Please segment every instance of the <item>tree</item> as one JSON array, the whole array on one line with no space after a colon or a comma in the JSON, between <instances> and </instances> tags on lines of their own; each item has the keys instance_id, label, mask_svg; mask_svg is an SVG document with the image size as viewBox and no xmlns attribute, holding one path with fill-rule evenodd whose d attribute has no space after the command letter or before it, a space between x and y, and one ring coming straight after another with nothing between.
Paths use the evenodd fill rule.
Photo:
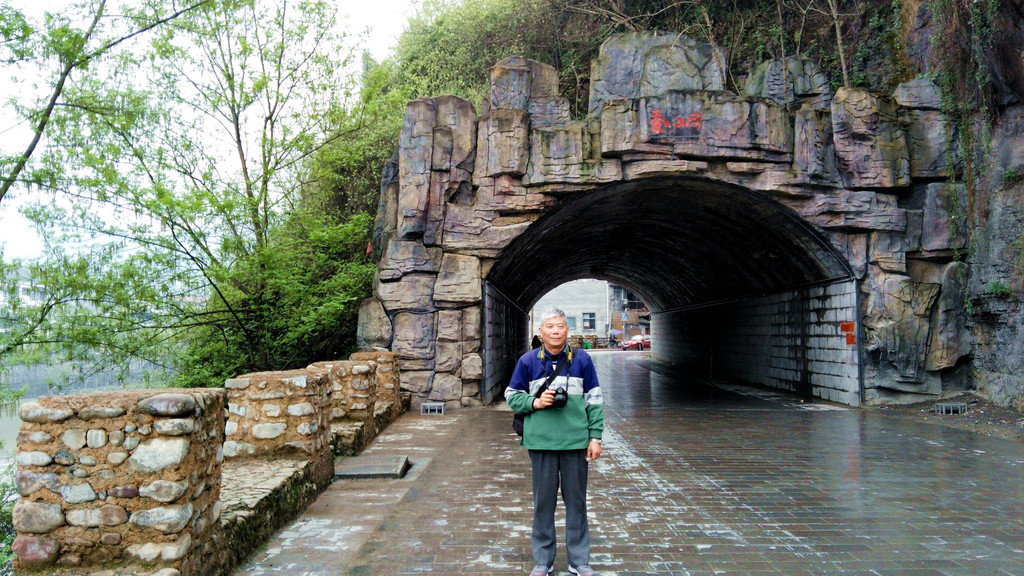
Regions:
<instances>
[{"instance_id":1,"label":"tree","mask_svg":"<svg viewBox=\"0 0 1024 576\"><path fill-rule=\"evenodd\" d=\"M154 0L123 6L113 14L108 14L109 0L94 0L77 7L84 19L75 24L68 15L73 9L56 14L46 13L43 30L38 32L22 13L5 4L0 5L0 35L4 36L0 48L0 62L14 75L27 64L34 64L45 78L46 89L33 104L20 103L14 108L31 127L28 142L20 154L0 157L0 202L23 175L42 141L52 118L63 107L73 107L76 103L64 101L65 91L78 72L85 76L91 63L111 54L124 43L164 25L213 1L209 0L195 0L181 7ZM26 183L39 183L42 174L28 176Z\"/></svg>"},{"instance_id":2,"label":"tree","mask_svg":"<svg viewBox=\"0 0 1024 576\"><path fill-rule=\"evenodd\" d=\"M75 301L50 314L46 340L24 340L22 348L42 347L74 362L94 366L145 359L178 374L181 382L210 385L241 370L279 369L307 363L316 354L340 355L353 345L357 302L368 293L371 274L362 251L369 236L370 220L311 215L297 207L308 159L338 136L331 131L347 95L341 39L334 35L334 14L325 2L254 1L208 6L179 17L158 31L148 53L106 59L105 81L86 77L65 92L75 109L50 122L51 145L41 158L42 164L72 167L53 178L52 186L73 202L35 208L30 217L48 232L56 255L74 238L104 238L91 252L67 259L85 265L90 281L73 287ZM71 277L67 275L47 285L55 292Z\"/></svg>"}]
</instances>

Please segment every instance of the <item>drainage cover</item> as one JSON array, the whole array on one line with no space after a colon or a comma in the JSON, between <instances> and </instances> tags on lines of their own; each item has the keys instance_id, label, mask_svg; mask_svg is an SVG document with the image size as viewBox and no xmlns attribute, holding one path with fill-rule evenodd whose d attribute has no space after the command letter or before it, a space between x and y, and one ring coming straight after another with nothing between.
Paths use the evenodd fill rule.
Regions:
<instances>
[{"instance_id":1,"label":"drainage cover","mask_svg":"<svg viewBox=\"0 0 1024 576\"><path fill-rule=\"evenodd\" d=\"M334 478L355 479L386 478L394 479L403 478L410 467L408 456L363 455L339 458L335 463Z\"/></svg>"},{"instance_id":2,"label":"drainage cover","mask_svg":"<svg viewBox=\"0 0 1024 576\"><path fill-rule=\"evenodd\" d=\"M966 412L968 404L959 402L942 402L934 404L934 411L940 414L960 414Z\"/></svg>"}]
</instances>

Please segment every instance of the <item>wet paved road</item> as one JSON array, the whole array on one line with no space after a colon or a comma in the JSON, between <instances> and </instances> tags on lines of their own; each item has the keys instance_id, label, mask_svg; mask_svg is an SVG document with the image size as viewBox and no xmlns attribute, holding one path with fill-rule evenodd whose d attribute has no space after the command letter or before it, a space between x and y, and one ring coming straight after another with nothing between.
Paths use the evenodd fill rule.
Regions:
<instances>
[{"instance_id":1,"label":"wet paved road","mask_svg":"<svg viewBox=\"0 0 1024 576\"><path fill-rule=\"evenodd\" d=\"M636 352L595 352L606 405L605 455L592 466L590 484L592 565L604 575L890 575L895 576L1024 575L1024 445L939 426L904 422L869 412L819 404L805 404L783 395L692 383L683 388L674 376ZM301 517L237 572L236 576L275 574L303 575L526 574L532 566L529 548L531 509L528 458L509 429L511 414L503 407L454 411L442 416L405 415L376 440L368 454L406 454L416 463L406 480L337 482ZM555 572L568 574L561 546Z\"/></svg>"}]
</instances>

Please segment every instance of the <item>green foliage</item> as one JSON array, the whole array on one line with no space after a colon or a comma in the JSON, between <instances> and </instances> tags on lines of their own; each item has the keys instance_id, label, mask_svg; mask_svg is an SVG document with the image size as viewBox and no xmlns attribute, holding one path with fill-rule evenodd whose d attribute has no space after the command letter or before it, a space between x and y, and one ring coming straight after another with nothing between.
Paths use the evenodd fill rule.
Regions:
<instances>
[{"instance_id":1,"label":"green foliage","mask_svg":"<svg viewBox=\"0 0 1024 576\"><path fill-rule=\"evenodd\" d=\"M307 168L302 189L303 204L306 209L342 217L363 212L373 213L377 207L381 169L394 153L404 117L406 105L413 97L409 87L402 84L394 61L388 60L379 64L364 56L362 84L355 105L340 111L334 119L335 125L327 142L317 150Z\"/></svg>"},{"instance_id":2,"label":"green foliage","mask_svg":"<svg viewBox=\"0 0 1024 576\"><path fill-rule=\"evenodd\" d=\"M607 24L599 22L595 15L573 10L571 1L559 10L548 0L466 0L460 3L427 1L420 15L410 20L409 28L399 40L396 56L401 74L401 81L415 97L453 94L479 104L487 90L490 67L506 57L517 56L534 59L555 66L561 74L563 87L572 102L585 101L590 62L600 44L612 30Z\"/></svg>"},{"instance_id":3,"label":"green foliage","mask_svg":"<svg viewBox=\"0 0 1024 576\"><path fill-rule=\"evenodd\" d=\"M1002 183L1005 188L1010 188L1024 184L1024 166L1016 166L1007 168L1002 177Z\"/></svg>"},{"instance_id":4,"label":"green foliage","mask_svg":"<svg viewBox=\"0 0 1024 576\"><path fill-rule=\"evenodd\" d=\"M9 569L14 556L11 545L17 535L13 525L12 513L14 507L18 500L18 491L14 481L14 471L12 465L0 475L0 573L9 573Z\"/></svg>"},{"instance_id":5,"label":"green foliage","mask_svg":"<svg viewBox=\"0 0 1024 576\"><path fill-rule=\"evenodd\" d=\"M993 281L988 284L989 292L995 297L1003 299L1010 299L1013 295L1013 291L1009 286L1001 281Z\"/></svg>"},{"instance_id":6,"label":"green foliage","mask_svg":"<svg viewBox=\"0 0 1024 576\"><path fill-rule=\"evenodd\" d=\"M307 214L295 214L287 226L275 231L274 248L247 261L235 274L240 282L265 282L266 290L259 294L248 294L239 290L226 290L224 301L210 301L208 314L222 317L228 308L244 312L245 320L256 326L267 350L267 363L262 365L251 362L251 342L227 322L206 324L198 329L183 357L179 385L204 386L219 385L225 378L252 370L302 367L319 360L344 358L354 350L359 303L370 295L374 266L363 253L370 237L372 218L364 213L343 222L332 222Z\"/></svg>"},{"instance_id":7,"label":"green foliage","mask_svg":"<svg viewBox=\"0 0 1024 576\"><path fill-rule=\"evenodd\" d=\"M155 384L218 385L227 377L246 371L284 369L344 356L353 349L358 303L369 294L373 268L365 256L372 218L349 209L366 199L341 204L345 212L306 209L303 198L317 198L318 169L309 161L361 129L377 103L354 112L344 107L351 89L342 39L334 35L334 13L327 2L250 1L208 4L158 29L145 52L122 51L91 63L98 73L84 76L60 93L67 106L52 117L46 133L51 143L33 165L34 181L58 200L40 203L26 212L48 243L45 257L27 266L1 265L0 285L9 290L18 283L41 287L43 299L12 304L0 335L0 356L5 364L62 364L70 367L67 383L111 369L118 380L137 383L140 365ZM373 159L375 141L362 141L349 155L348 167ZM72 28L56 26L51 45L72 46L81 41ZM348 131L333 130L340 119Z\"/></svg>"}]
</instances>

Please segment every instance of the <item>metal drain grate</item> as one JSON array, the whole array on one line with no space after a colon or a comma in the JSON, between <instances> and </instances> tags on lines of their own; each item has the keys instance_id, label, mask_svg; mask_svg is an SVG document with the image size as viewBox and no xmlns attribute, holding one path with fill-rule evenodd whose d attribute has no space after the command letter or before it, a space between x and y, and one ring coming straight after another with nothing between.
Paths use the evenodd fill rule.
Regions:
<instances>
[{"instance_id":1,"label":"metal drain grate","mask_svg":"<svg viewBox=\"0 0 1024 576\"><path fill-rule=\"evenodd\" d=\"M421 415L436 414L444 415L444 402L429 401L421 403Z\"/></svg>"},{"instance_id":2,"label":"metal drain grate","mask_svg":"<svg viewBox=\"0 0 1024 576\"><path fill-rule=\"evenodd\" d=\"M960 414L966 412L968 404L959 402L943 402L934 404L934 411L940 414Z\"/></svg>"}]
</instances>

